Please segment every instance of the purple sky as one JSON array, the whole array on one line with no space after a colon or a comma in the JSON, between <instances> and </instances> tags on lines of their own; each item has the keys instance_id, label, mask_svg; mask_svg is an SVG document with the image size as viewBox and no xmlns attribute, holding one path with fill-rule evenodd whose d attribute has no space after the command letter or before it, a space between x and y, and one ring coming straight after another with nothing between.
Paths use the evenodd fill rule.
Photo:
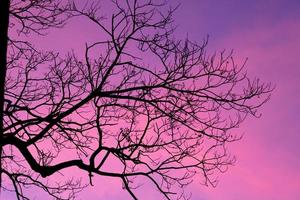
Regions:
<instances>
[{"instance_id":1,"label":"purple sky","mask_svg":"<svg viewBox=\"0 0 300 200\"><path fill-rule=\"evenodd\" d=\"M284 199L295 200L300 199L300 148L299 144L300 140L300 68L298 59L300 55L300 2L291 0L287 1L270 0L260 1L230 0L226 1L206 0L189 0L183 1L175 20L179 25L180 33L189 32L189 37L197 41L207 34L210 34L210 46L212 50L234 49L237 60L243 61L246 57L250 58L246 68L250 75L258 76L264 81L271 82L276 85L272 98L261 111L264 115L259 119L248 119L243 125L240 130L245 133L244 138L239 142L233 145L232 151L237 157L237 163L225 174L220 175L218 188L204 188L196 183L192 186L194 195L192 199L215 200L225 199L236 200L240 199L247 200L259 199L268 200L280 200Z\"/></svg>"},{"instance_id":2,"label":"purple sky","mask_svg":"<svg viewBox=\"0 0 300 200\"><path fill-rule=\"evenodd\" d=\"M218 0L176 0L182 4L175 16L175 22L178 26L177 37L184 37L188 34L189 38L195 41L202 41L203 37L210 35L209 50L214 51L229 50L234 49L236 61L242 62L248 57L247 70L250 76L258 76L263 82L271 82L276 86L271 99L261 110L262 115L260 119L249 118L238 131L244 133L244 139L230 146L231 153L236 155L237 159L236 165L230 168L228 172L219 176L219 183L216 188L208 188L200 184L196 179L189 189L193 194L191 200L251 200L255 199L270 200L300 200L300 144L300 68L298 59L300 55L300 1L284 1L266 0L262 1L244 0L228 0L224 1ZM126 193L112 187L108 184L100 185L101 189L90 188L84 194L93 197L97 196L104 199L130 199ZM156 194L147 190L138 193L145 199L157 199Z\"/></svg>"},{"instance_id":3,"label":"purple sky","mask_svg":"<svg viewBox=\"0 0 300 200\"><path fill-rule=\"evenodd\" d=\"M276 86L271 99L261 110L262 115L260 119L248 118L238 131L245 133L242 140L230 146L231 153L237 156L236 165L232 167L224 174L219 174L219 183L216 188L207 188L195 180L188 190L193 193L192 200L251 200L255 199L262 200L300 200L300 84L300 68L299 64L300 52L300 1L296 0L184 0L169 1L171 3L180 2L181 6L175 16L175 22L178 26L177 37L184 37L188 34L190 39L201 42L206 35L210 36L209 51L220 51L224 49L234 49L236 61L243 62L248 56L247 70L251 76L258 76L263 82L271 82ZM80 195L80 199L109 199L113 200L122 199L130 199L129 195L121 189L121 184L111 179L98 178L100 184L86 190ZM85 32L83 21L76 21L67 31L74 29L81 37L97 37L93 31ZM137 194L146 199L158 199L155 193L147 189ZM66 46L60 46L62 51L68 44L75 48L85 44L74 44L74 39L66 36L64 40ZM51 41L51 36L45 45L42 40L36 42L51 48L58 44ZM52 40L58 39L52 36Z\"/></svg>"}]
</instances>

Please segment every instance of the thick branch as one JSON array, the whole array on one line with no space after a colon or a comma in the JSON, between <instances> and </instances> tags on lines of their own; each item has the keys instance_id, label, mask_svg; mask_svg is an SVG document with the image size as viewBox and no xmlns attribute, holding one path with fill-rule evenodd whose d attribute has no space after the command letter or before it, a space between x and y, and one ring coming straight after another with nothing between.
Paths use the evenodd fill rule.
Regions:
<instances>
[{"instance_id":1,"label":"thick branch","mask_svg":"<svg viewBox=\"0 0 300 200\"><path fill-rule=\"evenodd\" d=\"M3 133L3 118L4 104L5 84L6 75L7 67L7 60L6 56L7 52L8 36L9 14L9 10L10 2L9 0L1 0L0 3L0 140L2 139ZM1 175L2 169L1 171L2 165L2 161L1 163L2 157L2 146L0 146L0 188L1 186L1 179L2 179Z\"/></svg>"}]
</instances>

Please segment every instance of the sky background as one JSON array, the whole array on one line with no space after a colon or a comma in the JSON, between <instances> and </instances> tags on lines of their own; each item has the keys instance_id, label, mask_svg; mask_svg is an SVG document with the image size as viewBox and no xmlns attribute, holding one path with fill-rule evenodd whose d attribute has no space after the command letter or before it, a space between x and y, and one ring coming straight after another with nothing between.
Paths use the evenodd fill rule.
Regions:
<instances>
[{"instance_id":1,"label":"sky background","mask_svg":"<svg viewBox=\"0 0 300 200\"><path fill-rule=\"evenodd\" d=\"M300 1L286 0L201 0L177 0L177 1L167 1L175 6L177 2L181 4L174 17L175 24L178 25L175 37L182 38L188 36L192 40L201 42L203 38L209 35L209 41L208 50L212 52L233 49L236 61L241 63L248 58L246 69L251 77L258 77L264 82L271 82L276 87L269 102L260 110L262 114L261 119L249 118L237 131L244 134L243 139L230 146L231 153L237 157L237 163L225 173L219 175L219 182L216 188L206 187L200 184L197 178L187 190L193 193L191 200L284 200L300 200L300 194L300 82L300 68L299 64L300 52ZM130 199L127 193L112 187L119 184L110 180L112 184L103 179L104 184L100 184L101 188L96 190L92 188L86 190L83 194L92 198L96 196L105 199ZM137 193L143 199L149 200L158 198L153 191L146 189Z\"/></svg>"},{"instance_id":2,"label":"sky background","mask_svg":"<svg viewBox=\"0 0 300 200\"><path fill-rule=\"evenodd\" d=\"M230 152L238 157L236 164L225 173L219 175L219 182L216 188L206 187L202 185L196 180L189 186L188 191L193 193L192 200L296 200L300 200L300 83L300 11L300 1L295 0L175 0L167 1L172 4L182 3L174 17L175 24L177 24L176 37L183 38L187 35L191 40L201 42L203 38L209 35L209 51L234 50L235 59L241 63L248 57L246 69L251 77L257 76L264 82L270 82L276 86L271 99L260 111L262 115L260 119L250 118L236 131L244 134L243 139L230 146ZM82 192L79 199L107 199L111 200L130 199L129 195L122 189L122 185L117 181L99 177L97 186L89 188ZM69 30L74 31L83 38L94 36L92 31L86 32L84 21L73 22L72 28L68 28L65 34L70 34ZM63 37L64 46L59 46L65 51L69 44L74 48L79 48L80 44L74 45L74 38L67 35ZM157 199L157 195L147 188L137 194L144 199ZM47 40L37 40L37 42L50 48L57 44L55 36Z\"/></svg>"},{"instance_id":3,"label":"sky background","mask_svg":"<svg viewBox=\"0 0 300 200\"><path fill-rule=\"evenodd\" d=\"M280 200L284 199L293 200L300 199L300 118L300 68L299 64L300 48L300 1L287 0L283 1L273 0L256 1L236 0L219 1L215 0L189 0L181 2L181 6L176 15L176 21L179 25L180 35L188 31L191 39L198 40L207 34L210 35L209 48L213 50L233 49L237 60L243 61L244 58L249 58L246 69L251 76L257 76L266 82L272 82L276 87L269 102L261 109L262 117L258 119L248 119L239 130L245 134L242 140L232 145L231 150L237 157L236 165L230 168L227 173L219 176L219 185L215 188L204 188L200 185L192 184L193 200L237 200L241 199L246 200Z\"/></svg>"}]
</instances>

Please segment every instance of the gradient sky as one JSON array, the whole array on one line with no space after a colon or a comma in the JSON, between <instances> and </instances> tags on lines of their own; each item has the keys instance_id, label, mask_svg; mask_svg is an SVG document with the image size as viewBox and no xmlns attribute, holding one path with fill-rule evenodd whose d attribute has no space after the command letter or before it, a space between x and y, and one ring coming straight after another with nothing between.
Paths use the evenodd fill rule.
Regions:
<instances>
[{"instance_id":1,"label":"gradient sky","mask_svg":"<svg viewBox=\"0 0 300 200\"><path fill-rule=\"evenodd\" d=\"M193 193L191 200L300 200L300 86L300 0L294 0L180 0L168 1L172 3L180 2L181 6L175 14L175 22L178 26L176 36L180 38L188 35L191 40L201 42L206 35L210 35L209 46L209 51L220 51L224 49L234 49L235 57L238 62L243 62L245 58L249 58L246 68L250 76L256 76L265 82L271 82L276 86L271 99L261 110L262 117L258 119L250 118L237 130L245 134L242 140L230 146L231 153L237 156L236 165L232 167L224 174L219 174L219 183L216 188L208 188L202 185L196 179L187 190ZM109 199L113 200L122 199L130 199L129 195L121 188L121 184L113 180L99 177L97 186L85 190L80 194L80 199ZM74 29L83 38L89 37L95 33L91 32L83 32L84 22L79 21L67 30ZM138 195L143 195L144 199L157 199L157 195L150 190L146 189ZM74 45L74 38L65 37L63 41L75 48L83 44ZM55 44L49 40L46 45L49 49ZM64 51L67 45L59 47ZM37 41L43 45L42 41Z\"/></svg>"},{"instance_id":2,"label":"gradient sky","mask_svg":"<svg viewBox=\"0 0 300 200\"><path fill-rule=\"evenodd\" d=\"M300 92L300 68L299 64L300 52L300 1L294 0L225 0L178 0L171 3L180 2L181 6L175 16L175 22L178 26L177 37L183 38L187 35L192 40L201 42L204 37L208 35L210 39L208 48L213 52L225 49L234 50L236 60L242 62L248 57L247 70L250 76L256 76L265 82L271 82L276 86L271 99L261 110L262 118L250 118L237 130L245 134L242 140L230 146L231 151L237 158L236 165L232 167L224 174L219 174L219 183L216 188L208 188L202 185L196 179L189 189L193 194L191 200L300 200ZM99 199L130 199L126 192L122 192L108 184L101 184L101 190L93 191L93 187L83 193L89 196L94 196L97 192ZM144 189L142 193L143 199L157 199L156 194ZM118 184L112 182L112 185Z\"/></svg>"},{"instance_id":3,"label":"gradient sky","mask_svg":"<svg viewBox=\"0 0 300 200\"><path fill-rule=\"evenodd\" d=\"M194 194L192 199L211 200L251 200L255 199L264 200L296 200L300 199L300 101L300 68L298 59L300 55L300 1L286 0L266 0L262 1L229 0L225 1L209 0L184 0L176 18L181 33L189 31L189 37L195 40L209 34L210 38L210 46L212 50L234 49L236 60L242 60L248 57L247 71L251 75L260 77L264 81L274 83L276 87L271 99L261 110L263 116L259 119L248 119L239 130L245 133L243 139L232 146L231 152L237 156L236 166L230 168L226 174L220 175L217 188L204 188L195 184L191 187Z\"/></svg>"}]
</instances>

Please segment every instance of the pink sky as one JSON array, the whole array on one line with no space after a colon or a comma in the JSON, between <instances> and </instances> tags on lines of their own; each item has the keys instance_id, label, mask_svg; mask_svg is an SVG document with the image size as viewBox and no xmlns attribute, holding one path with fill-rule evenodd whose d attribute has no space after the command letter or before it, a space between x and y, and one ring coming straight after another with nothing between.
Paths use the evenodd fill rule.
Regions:
<instances>
[{"instance_id":1,"label":"pink sky","mask_svg":"<svg viewBox=\"0 0 300 200\"><path fill-rule=\"evenodd\" d=\"M209 47L211 51L227 49L234 49L236 59L241 62L248 57L247 70L251 76L259 76L263 82L271 82L276 86L271 99L261 110L262 115L260 119L249 118L238 131L244 134L244 139L230 146L231 153L236 155L237 159L236 165L230 168L227 173L219 175L219 183L216 188L208 188L200 184L196 179L189 189L193 194L191 200L251 200L255 199L262 200L300 200L300 149L299 145L300 139L300 92L300 68L298 59L300 50L300 3L296 1L242 1L232 0L226 1L192 0L182 1L181 6L175 16L175 23L179 26L177 31L178 37L185 37L188 32L189 39L201 41L206 35L210 36ZM131 199L127 194L116 187L112 188L108 185L101 185L101 191L91 188L84 193L94 199L96 194L99 198L108 199ZM152 191L145 190L137 193L142 195L143 199L155 199L160 198Z\"/></svg>"},{"instance_id":2,"label":"pink sky","mask_svg":"<svg viewBox=\"0 0 300 200\"><path fill-rule=\"evenodd\" d=\"M237 156L237 163L225 174L220 175L217 188L204 188L195 184L191 187L194 194L192 199L215 200L236 200L240 199L247 200L257 199L270 200L280 200L284 199L293 200L300 199L300 149L299 145L300 139L300 93L300 68L298 59L300 50L300 5L299 1L195 1L183 1L177 22L182 30L189 30L189 36L196 40L198 35L202 36L208 33L211 37L210 43L213 49L234 49L236 58L242 60L248 56L247 72L252 75L258 76L264 81L269 81L277 86L271 99L261 111L263 115L260 119L248 119L239 130L245 133L244 138L239 142L233 145L231 152ZM194 22L186 24L184 20Z\"/></svg>"},{"instance_id":3,"label":"pink sky","mask_svg":"<svg viewBox=\"0 0 300 200\"><path fill-rule=\"evenodd\" d=\"M247 70L251 76L259 76L263 82L271 82L276 86L271 99L261 110L262 115L260 119L249 118L237 131L245 134L242 140L230 146L231 151L237 158L236 165L232 167L224 174L219 174L219 183L216 188L208 188L202 185L196 179L187 190L193 193L192 200L251 200L255 199L262 200L296 200L300 199L300 112L300 68L299 64L300 50L300 2L296 0L267 0L263 1L245 0L175 0L182 3L175 16L175 22L178 26L177 37L184 37L188 34L190 39L201 42L206 35L210 35L209 49L213 51L227 49L234 49L236 59L241 62L248 56ZM80 199L109 199L113 200L122 199L131 199L127 193L122 189L122 185L116 180L98 177L97 186L88 188L79 195ZM83 22L78 21L69 29L75 29L82 38L98 36L92 31L84 32ZM138 190L137 194L147 200L160 198L156 193L146 187L144 191ZM66 36L63 41L74 48L74 38ZM50 41L57 38L50 37L47 45L49 49L58 44Z\"/></svg>"}]
</instances>

